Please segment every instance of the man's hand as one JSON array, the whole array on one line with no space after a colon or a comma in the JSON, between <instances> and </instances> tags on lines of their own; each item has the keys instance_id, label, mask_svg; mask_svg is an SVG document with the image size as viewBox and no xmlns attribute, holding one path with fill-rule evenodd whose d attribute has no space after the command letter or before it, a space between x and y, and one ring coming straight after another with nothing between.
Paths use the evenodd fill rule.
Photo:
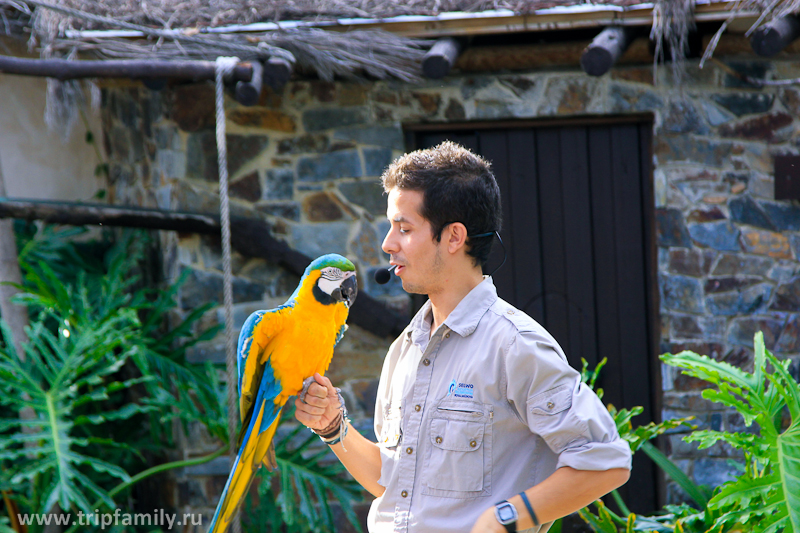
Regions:
<instances>
[{"instance_id":1,"label":"man's hand","mask_svg":"<svg viewBox=\"0 0 800 533\"><path fill-rule=\"evenodd\" d=\"M298 421L313 430L320 430L329 426L339 415L341 406L337 392L328 378L316 373L313 381L308 388L304 402L299 399L295 400L296 411L295 416Z\"/></svg>"},{"instance_id":2,"label":"man's hand","mask_svg":"<svg viewBox=\"0 0 800 533\"><path fill-rule=\"evenodd\" d=\"M471 533L506 533L506 530L504 526L500 524L495 515L494 508L494 505L482 513L471 530Z\"/></svg>"}]
</instances>

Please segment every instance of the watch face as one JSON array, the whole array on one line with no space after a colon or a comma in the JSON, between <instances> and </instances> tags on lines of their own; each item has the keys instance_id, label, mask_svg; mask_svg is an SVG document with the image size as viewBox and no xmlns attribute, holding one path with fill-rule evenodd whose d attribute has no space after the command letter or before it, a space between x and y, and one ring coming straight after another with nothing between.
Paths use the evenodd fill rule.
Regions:
<instances>
[{"instance_id":1,"label":"watch face","mask_svg":"<svg viewBox=\"0 0 800 533\"><path fill-rule=\"evenodd\" d=\"M498 518L501 523L504 524L517 520L517 514L515 509L511 503L506 502L501 504L496 507L497 513Z\"/></svg>"}]
</instances>

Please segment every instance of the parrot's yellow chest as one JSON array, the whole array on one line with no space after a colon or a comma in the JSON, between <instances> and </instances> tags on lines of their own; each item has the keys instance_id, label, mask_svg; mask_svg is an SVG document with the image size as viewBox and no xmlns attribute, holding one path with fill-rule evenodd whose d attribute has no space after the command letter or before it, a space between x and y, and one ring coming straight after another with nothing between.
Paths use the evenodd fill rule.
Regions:
<instances>
[{"instance_id":1,"label":"parrot's yellow chest","mask_svg":"<svg viewBox=\"0 0 800 533\"><path fill-rule=\"evenodd\" d=\"M291 311L291 318L285 322L284 327L269 343L264 353L268 358L275 376L281 384L282 392L274 403L285 402L288 397L295 395L302 389L303 380L317 373L324 374L327 370L331 361L336 340L347 318L348 308L342 303L330 305L323 305L312 298L298 301Z\"/></svg>"}]
</instances>

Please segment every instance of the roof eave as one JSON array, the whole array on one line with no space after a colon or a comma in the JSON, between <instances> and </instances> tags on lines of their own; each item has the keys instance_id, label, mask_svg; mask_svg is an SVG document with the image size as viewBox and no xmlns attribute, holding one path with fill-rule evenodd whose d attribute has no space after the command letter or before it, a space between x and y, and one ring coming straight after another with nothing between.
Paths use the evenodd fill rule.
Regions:
<instances>
[{"instance_id":1,"label":"roof eave","mask_svg":"<svg viewBox=\"0 0 800 533\"><path fill-rule=\"evenodd\" d=\"M336 31L379 29L407 37L424 38L436 38L446 36L464 36L596 27L602 27L610 25L648 26L653 23L654 3L645 3L632 6L623 6L587 4L549 8L522 15L508 10L499 10L474 13L453 12L432 16L402 16L390 18L359 18L313 21L291 21L232 25L200 29L199 33L214 34L262 33L272 31L302 28L319 28ZM759 14L753 11L742 11L732 15L737 1L716 2L699 0L695 7L695 21L700 22L724 21L732 17L742 22L752 22ZM126 30L96 30L84 31L68 30L67 38L134 38L145 37L141 32ZM198 29L173 29L177 38L183 34L198 34Z\"/></svg>"}]
</instances>

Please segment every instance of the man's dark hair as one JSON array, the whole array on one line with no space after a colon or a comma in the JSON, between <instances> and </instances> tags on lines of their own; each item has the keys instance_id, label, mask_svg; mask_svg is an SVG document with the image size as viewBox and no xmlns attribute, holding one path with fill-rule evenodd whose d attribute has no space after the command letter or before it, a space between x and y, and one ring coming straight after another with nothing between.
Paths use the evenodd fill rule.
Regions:
<instances>
[{"instance_id":1,"label":"man's dark hair","mask_svg":"<svg viewBox=\"0 0 800 533\"><path fill-rule=\"evenodd\" d=\"M392 162L381 178L386 193L396 187L400 189L419 191L423 194L421 215L430 222L434 238L439 242L444 228L450 223L461 222L466 227L468 235L478 235L500 230L502 219L500 193L489 162L456 143L445 141L437 146L407 154ZM485 265L490 253L494 234L483 237L468 238L467 254L475 258L475 264Z\"/></svg>"}]
</instances>

